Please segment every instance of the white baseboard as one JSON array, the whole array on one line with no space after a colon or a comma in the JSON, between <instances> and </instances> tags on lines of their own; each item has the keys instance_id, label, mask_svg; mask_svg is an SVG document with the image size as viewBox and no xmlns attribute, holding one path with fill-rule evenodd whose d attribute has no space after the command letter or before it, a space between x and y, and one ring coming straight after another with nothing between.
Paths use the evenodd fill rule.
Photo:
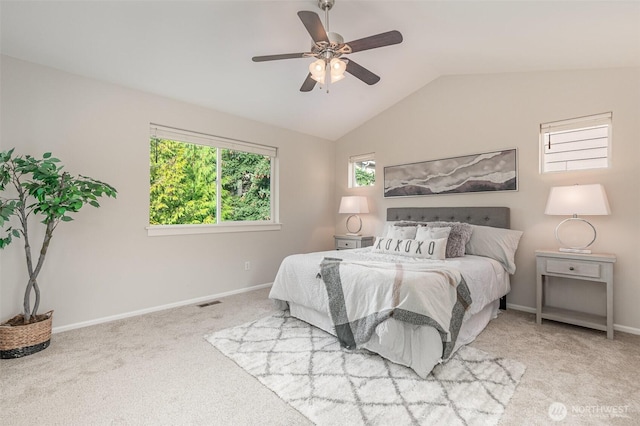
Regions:
<instances>
[{"instance_id":1,"label":"white baseboard","mask_svg":"<svg viewBox=\"0 0 640 426\"><path fill-rule=\"evenodd\" d=\"M514 310L526 312L536 314L536 309L534 308L529 307L520 305L518 305L507 303L507 309L512 309Z\"/></svg>"},{"instance_id":2,"label":"white baseboard","mask_svg":"<svg viewBox=\"0 0 640 426\"><path fill-rule=\"evenodd\" d=\"M104 323L141 315L173 308L206 302L211 300L256 290L269 287L274 283L266 283L250 287L201 297L182 301L163 305L105 317L57 327L53 327L52 333L57 333Z\"/></svg>"},{"instance_id":3,"label":"white baseboard","mask_svg":"<svg viewBox=\"0 0 640 426\"><path fill-rule=\"evenodd\" d=\"M139 310L77 323L52 328L52 333L58 333L71 330L109 322L150 313L184 306L206 302L211 300L265 288L272 286L273 283L266 283L250 287L187 300ZM640 335L640 328L638 328L614 324L614 330L628 333L636 335ZM507 303L507 309L510 309L535 314L537 309L531 307Z\"/></svg>"},{"instance_id":4,"label":"white baseboard","mask_svg":"<svg viewBox=\"0 0 640 426\"><path fill-rule=\"evenodd\" d=\"M636 335L640 335L640 328L638 328L614 324L614 330Z\"/></svg>"},{"instance_id":5,"label":"white baseboard","mask_svg":"<svg viewBox=\"0 0 640 426\"><path fill-rule=\"evenodd\" d=\"M640 328L625 326L617 324L614 324L614 330L636 335L640 335ZM535 314L537 313L535 308L524 306L511 304L507 303L507 309L511 309L525 312Z\"/></svg>"}]
</instances>

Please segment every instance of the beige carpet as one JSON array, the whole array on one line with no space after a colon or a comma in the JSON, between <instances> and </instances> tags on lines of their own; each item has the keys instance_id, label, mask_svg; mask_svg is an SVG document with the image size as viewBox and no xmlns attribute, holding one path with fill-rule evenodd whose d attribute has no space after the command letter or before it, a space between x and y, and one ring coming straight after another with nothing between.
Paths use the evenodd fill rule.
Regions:
<instances>
[{"instance_id":1,"label":"beige carpet","mask_svg":"<svg viewBox=\"0 0 640 426\"><path fill-rule=\"evenodd\" d=\"M366 350L348 350L341 347L336 337L289 315L287 310L235 327L215 332L206 338L210 343L317 425L404 426L434 425L487 426L497 425L525 370L525 366L517 361L496 357L470 346L461 347L446 363L437 365L425 379L421 378L410 368L396 364Z\"/></svg>"},{"instance_id":2,"label":"beige carpet","mask_svg":"<svg viewBox=\"0 0 640 426\"><path fill-rule=\"evenodd\" d=\"M42 352L22 359L0 361L0 425L139 425L183 424L200 425L307 425L309 421L229 359L216 350L203 338L205 334L242 324L268 315L274 311L266 289L221 299L222 303L204 308L189 306L53 335L52 346ZM567 410L566 419L556 424L640 424L640 336L618 333L614 341L608 341L603 333L550 322L537 326L533 315L510 311L493 321L472 345L494 355L519 361L528 367L501 420L504 425L544 425L553 423L548 413L550 405L555 402L562 403Z\"/></svg>"}]
</instances>

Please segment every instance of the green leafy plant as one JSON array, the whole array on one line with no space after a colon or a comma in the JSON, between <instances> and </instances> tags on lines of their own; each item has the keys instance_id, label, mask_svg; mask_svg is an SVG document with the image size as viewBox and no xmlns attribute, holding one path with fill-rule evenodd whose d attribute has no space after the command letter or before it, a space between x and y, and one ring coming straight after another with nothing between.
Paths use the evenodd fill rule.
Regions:
<instances>
[{"instance_id":1,"label":"green leafy plant","mask_svg":"<svg viewBox=\"0 0 640 426\"><path fill-rule=\"evenodd\" d=\"M104 196L116 198L117 190L106 183L82 175L74 176L65 171L57 158L52 157L51 153L45 153L40 159L27 155L14 155L14 149L0 153L0 227L4 228L0 237L0 248L5 248L16 238L23 237L28 278L23 305L23 323L35 322L40 300L40 290L37 279L43 265L54 231L61 222L68 222L74 219L68 214L78 212L82 207L88 204L99 208L98 198ZM45 225L45 232L37 260L32 257L31 242L29 236L29 218L34 214L42 217L41 223ZM19 226L14 228L10 222L13 217L17 218ZM35 296L33 308L31 310L31 298L33 292Z\"/></svg>"},{"instance_id":2,"label":"green leafy plant","mask_svg":"<svg viewBox=\"0 0 640 426\"><path fill-rule=\"evenodd\" d=\"M375 170L371 171L370 170L357 167L355 171L356 182L358 187L368 186L372 186L375 182Z\"/></svg>"},{"instance_id":3,"label":"green leafy plant","mask_svg":"<svg viewBox=\"0 0 640 426\"><path fill-rule=\"evenodd\" d=\"M150 196L149 217L151 225L202 224L230 221L256 221L269 220L271 215L271 159L267 156L224 148L219 151L214 147L151 137L150 142ZM217 176L218 167L220 171L220 209L216 211L218 199Z\"/></svg>"}]
</instances>

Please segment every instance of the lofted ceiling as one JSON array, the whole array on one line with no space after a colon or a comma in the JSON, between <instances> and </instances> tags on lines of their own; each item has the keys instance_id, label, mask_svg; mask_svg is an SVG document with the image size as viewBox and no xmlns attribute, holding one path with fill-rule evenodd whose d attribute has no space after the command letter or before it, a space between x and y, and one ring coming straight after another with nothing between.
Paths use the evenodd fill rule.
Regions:
<instances>
[{"instance_id":1,"label":"lofted ceiling","mask_svg":"<svg viewBox=\"0 0 640 426\"><path fill-rule=\"evenodd\" d=\"M324 17L315 0L293 1L39 1L2 1L0 5L1 52L5 55L206 107L258 121L331 140L337 139L440 76L452 75L640 66L640 2L528 1L362 1L337 0L330 14L330 30L339 33L348 41L392 30L399 30L405 39L401 44L355 53L352 58L381 77L379 84L369 86L351 76L329 87L329 93L317 88L308 94L298 91L307 74L310 59L294 59L257 63L251 61L252 56L309 51L311 39L296 14L300 10L312 10Z\"/></svg>"}]
</instances>

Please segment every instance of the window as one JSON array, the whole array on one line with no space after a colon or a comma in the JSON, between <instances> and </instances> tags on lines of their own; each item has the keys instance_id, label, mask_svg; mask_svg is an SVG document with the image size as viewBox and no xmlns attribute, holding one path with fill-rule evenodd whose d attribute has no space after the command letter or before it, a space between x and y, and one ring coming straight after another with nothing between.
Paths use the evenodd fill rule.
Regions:
<instances>
[{"instance_id":1,"label":"window","mask_svg":"<svg viewBox=\"0 0 640 426\"><path fill-rule=\"evenodd\" d=\"M353 156L349 157L349 188L358 187L375 186L375 154L373 153Z\"/></svg>"},{"instance_id":2,"label":"window","mask_svg":"<svg viewBox=\"0 0 640 426\"><path fill-rule=\"evenodd\" d=\"M610 167L611 161L611 146L612 112L602 114L548 123L540 124L540 173L606 168Z\"/></svg>"},{"instance_id":3,"label":"window","mask_svg":"<svg viewBox=\"0 0 640 426\"><path fill-rule=\"evenodd\" d=\"M248 230L247 226L276 224L276 174L277 152L276 148L161 126L152 124L149 144L150 162L149 235L161 235L181 233L222 232ZM170 228L170 232L159 231L158 228ZM258 230L279 228L264 227ZM184 231L186 225L190 230Z\"/></svg>"}]
</instances>

